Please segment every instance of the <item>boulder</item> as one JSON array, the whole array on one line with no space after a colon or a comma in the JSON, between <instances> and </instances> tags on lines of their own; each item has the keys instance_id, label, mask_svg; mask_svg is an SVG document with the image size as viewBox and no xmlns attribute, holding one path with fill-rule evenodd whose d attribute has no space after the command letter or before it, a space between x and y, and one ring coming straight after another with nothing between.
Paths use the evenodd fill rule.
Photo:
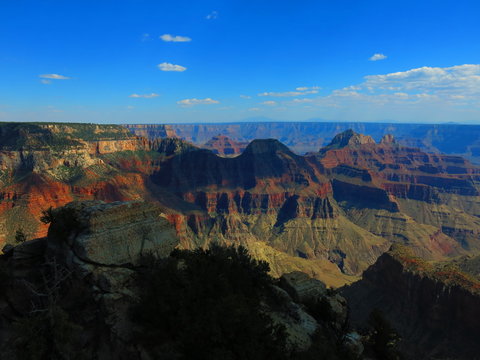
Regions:
<instances>
[{"instance_id":1,"label":"boulder","mask_svg":"<svg viewBox=\"0 0 480 360\"><path fill-rule=\"evenodd\" d=\"M280 279L281 287L285 289L290 295L294 301L306 302L320 298L326 294L326 287L324 283L319 280L312 278L305 273L299 271L295 271L284 275Z\"/></svg>"},{"instance_id":2,"label":"boulder","mask_svg":"<svg viewBox=\"0 0 480 360\"><path fill-rule=\"evenodd\" d=\"M280 279L280 286L288 292L294 301L310 306L317 306L321 303L327 303L331 318L331 322L335 328L340 329L343 327L347 319L347 314L348 312L346 299L334 292L328 291L324 283L316 279L312 278L308 275L302 272L297 271L282 275Z\"/></svg>"},{"instance_id":3,"label":"boulder","mask_svg":"<svg viewBox=\"0 0 480 360\"><path fill-rule=\"evenodd\" d=\"M317 321L309 314L305 311L304 307L292 301L292 300L288 293L283 289L275 286L274 289L279 299L284 299L287 308L282 311L273 311L269 308L266 312L277 324L284 325L287 337L287 346L292 349L295 349L299 351L306 351L312 344L312 338L318 327Z\"/></svg>"},{"instance_id":4,"label":"boulder","mask_svg":"<svg viewBox=\"0 0 480 360\"><path fill-rule=\"evenodd\" d=\"M155 204L138 201L105 203L101 201L83 201L70 203L63 207L53 211L52 221L48 235L48 247L50 252L56 253L61 252L68 265L75 265L88 271L93 267L101 266L118 267L131 267L138 264L139 258L142 254L152 253L160 257L168 256L178 243L178 239L173 228L162 214L160 208Z\"/></svg>"}]
</instances>

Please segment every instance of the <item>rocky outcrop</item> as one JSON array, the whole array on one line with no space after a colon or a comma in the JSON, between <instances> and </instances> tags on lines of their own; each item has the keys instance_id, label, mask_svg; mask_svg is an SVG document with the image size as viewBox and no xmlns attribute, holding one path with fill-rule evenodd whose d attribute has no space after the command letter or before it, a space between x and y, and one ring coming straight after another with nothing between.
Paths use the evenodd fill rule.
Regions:
<instances>
[{"instance_id":1,"label":"rocky outcrop","mask_svg":"<svg viewBox=\"0 0 480 360\"><path fill-rule=\"evenodd\" d=\"M282 188L289 187L293 184L306 187L311 182L318 181L313 170L303 158L292 153L286 146L275 140L257 140L252 142L241 155L235 158L221 158L206 150L193 151L183 154L168 161L160 171L153 176L155 181L160 185L176 191L200 190L206 187L223 187L232 189L239 188L246 190L259 186Z\"/></svg>"},{"instance_id":2,"label":"rocky outcrop","mask_svg":"<svg viewBox=\"0 0 480 360\"><path fill-rule=\"evenodd\" d=\"M348 146L349 147L355 147L361 145L372 144L376 144L372 137L357 133L350 129L349 129L335 136L332 140L329 145L322 149L323 151L343 148Z\"/></svg>"},{"instance_id":3,"label":"rocky outcrop","mask_svg":"<svg viewBox=\"0 0 480 360\"><path fill-rule=\"evenodd\" d=\"M440 359L473 359L478 357L478 337L480 333L476 319L480 316L480 283L457 269L448 265L434 266L413 255L409 250L397 247L380 257L375 264L365 271L361 280L342 290L342 294L348 299L351 310L352 321L357 324L364 322L374 309L380 309L399 332L404 340L403 348L415 358L422 357Z\"/></svg>"},{"instance_id":4,"label":"rocky outcrop","mask_svg":"<svg viewBox=\"0 0 480 360\"><path fill-rule=\"evenodd\" d=\"M280 279L280 283L283 288L291 295L294 300L301 302L307 302L315 299L320 298L326 294L326 288L325 284L318 280L314 279L310 277L306 274L302 272L291 272L293 273L284 274Z\"/></svg>"},{"instance_id":5,"label":"rocky outcrop","mask_svg":"<svg viewBox=\"0 0 480 360\"><path fill-rule=\"evenodd\" d=\"M280 286L288 292L294 301L311 306L317 306L323 301L334 321L334 327L341 330L347 320L347 302L341 295L333 292L328 292L324 283L316 279L311 278L306 274L302 272L292 272L281 276L280 281Z\"/></svg>"},{"instance_id":6,"label":"rocky outcrop","mask_svg":"<svg viewBox=\"0 0 480 360\"><path fill-rule=\"evenodd\" d=\"M151 253L160 257L168 256L178 243L175 233L166 218L162 216L161 210L158 205L141 202L120 202L106 203L99 201L72 202L61 208L52 210L52 221L49 229L48 238L49 250L52 255L65 260L69 266L78 266L92 272L91 267L131 267L137 265L140 256Z\"/></svg>"},{"instance_id":7,"label":"rocky outcrop","mask_svg":"<svg viewBox=\"0 0 480 360\"><path fill-rule=\"evenodd\" d=\"M71 314L61 320L76 319L76 328L82 329L82 334L70 334L67 340L72 341L72 336L78 336L77 345L88 355L100 359L143 359L134 345L132 330L128 309L136 300L135 289L135 271L139 266L142 255L152 254L158 257L167 257L178 244L174 229L164 217L157 205L143 202L125 202L105 203L98 200L71 203L49 212L50 227L47 238L32 240L6 250L6 254L0 257L0 265L2 272L6 266L11 274L12 288L0 278L0 285L8 285L0 297L0 312L4 320L0 321L0 348L12 335L12 323L24 317L34 317L43 311L66 311Z\"/></svg>"},{"instance_id":8,"label":"rocky outcrop","mask_svg":"<svg viewBox=\"0 0 480 360\"><path fill-rule=\"evenodd\" d=\"M229 138L229 137L223 135L219 135L213 137L202 146L204 148L210 150L214 153L221 156L236 156L240 154L244 151L248 144L249 143L243 142L238 142Z\"/></svg>"},{"instance_id":9,"label":"rocky outcrop","mask_svg":"<svg viewBox=\"0 0 480 360\"><path fill-rule=\"evenodd\" d=\"M396 140L392 134L386 134L381 138L380 143L381 144L395 144L396 142Z\"/></svg>"}]
</instances>

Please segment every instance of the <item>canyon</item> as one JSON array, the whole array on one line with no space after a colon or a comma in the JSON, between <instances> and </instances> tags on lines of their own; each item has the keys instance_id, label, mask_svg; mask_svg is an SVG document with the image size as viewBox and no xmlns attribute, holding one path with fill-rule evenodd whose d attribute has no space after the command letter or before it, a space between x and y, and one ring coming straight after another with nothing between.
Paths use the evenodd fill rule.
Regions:
<instances>
[{"instance_id":1,"label":"canyon","mask_svg":"<svg viewBox=\"0 0 480 360\"><path fill-rule=\"evenodd\" d=\"M38 270L45 267L44 261L60 261L92 299L84 306L102 308L101 321L106 332L96 333L94 319L78 320L102 344L113 338L114 349L89 349L119 356L117 350L134 355L136 349L123 345L130 336L126 306L134 303L132 277L142 266L138 256L151 253L164 258L173 251L213 248L217 245L245 248L254 259L268 263L269 274L278 282L277 296L291 303L289 313L271 311L271 316L287 326L289 339L300 349L307 350L315 343L315 326L332 335L350 321L349 329L362 329L375 311L381 311L401 337L399 346L410 359L419 354L426 358L473 358L477 352L475 316L479 303L480 213L480 168L462 156L428 152L406 145L388 133L377 139L348 129L335 135L327 145L301 156L275 138L255 139L244 145L217 134L207 150L182 139L171 129L154 138L131 133L126 127L114 125L34 123L0 123L0 243L3 249L0 264L17 275L7 278L8 291L0 310L9 317L27 307L25 293L30 290L10 282L24 279L39 281ZM335 315L336 325L327 325L307 312L319 315L309 301L323 302ZM348 349L361 354L369 338L354 332ZM5 320L0 326L11 331L11 324Z\"/></svg>"},{"instance_id":2,"label":"canyon","mask_svg":"<svg viewBox=\"0 0 480 360\"><path fill-rule=\"evenodd\" d=\"M371 136L377 143L384 135L391 134L404 146L417 147L425 151L430 152L464 156L472 161L480 162L480 126L451 123L440 124L416 123L402 123L386 122L382 123L364 122L332 122L323 120L299 122L275 121L265 118L257 118L234 123L170 124L130 124L125 126L138 135L152 139L160 137L175 136L202 147L214 137L220 135L227 136L231 141L240 142L249 142L255 139L264 138L274 138L287 145L290 149L298 154L303 154L309 152L316 152L322 147L328 145L336 134L350 129L356 132Z\"/></svg>"},{"instance_id":3,"label":"canyon","mask_svg":"<svg viewBox=\"0 0 480 360\"><path fill-rule=\"evenodd\" d=\"M163 137L147 138L130 133L125 127L112 125L78 124L23 124L5 123L0 126L1 147L0 152L0 242L15 243L15 234L19 229L30 239L46 236L47 226L40 221L43 211L64 205L75 200L127 201L142 200L156 203L176 230L181 248L190 249L207 246L212 243L244 245L256 258L269 262L272 275L279 276L287 272L302 271L334 288L353 282L393 244L401 243L427 261L439 261L479 252L480 200L478 183L480 168L460 156L427 153L419 149L405 146L388 135L376 143L372 137L348 130L335 136L327 146L301 157L276 139L258 139L249 143L240 155L233 157L218 156L209 150L199 148L177 137L167 128Z\"/></svg>"}]
</instances>

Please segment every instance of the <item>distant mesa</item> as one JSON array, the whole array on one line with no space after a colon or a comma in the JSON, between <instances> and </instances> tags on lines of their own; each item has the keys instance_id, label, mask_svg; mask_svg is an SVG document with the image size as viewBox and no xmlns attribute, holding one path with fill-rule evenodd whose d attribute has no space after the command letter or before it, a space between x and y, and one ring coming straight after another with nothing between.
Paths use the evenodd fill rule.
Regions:
<instances>
[{"instance_id":1,"label":"distant mesa","mask_svg":"<svg viewBox=\"0 0 480 360\"><path fill-rule=\"evenodd\" d=\"M330 150L340 149L348 147L353 148L360 146L367 145L376 145L375 140L370 136L361 134L349 129L335 136L329 144L324 148L320 150L323 152ZM385 145L390 145L397 144L396 140L392 134L385 134L381 139L379 143Z\"/></svg>"}]
</instances>

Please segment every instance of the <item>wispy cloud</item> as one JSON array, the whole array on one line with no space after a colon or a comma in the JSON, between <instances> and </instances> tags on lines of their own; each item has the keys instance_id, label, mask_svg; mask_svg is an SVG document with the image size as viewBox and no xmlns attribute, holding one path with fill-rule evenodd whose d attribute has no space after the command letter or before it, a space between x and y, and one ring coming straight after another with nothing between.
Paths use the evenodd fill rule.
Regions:
<instances>
[{"instance_id":1,"label":"wispy cloud","mask_svg":"<svg viewBox=\"0 0 480 360\"><path fill-rule=\"evenodd\" d=\"M385 55L380 53L376 53L370 57L369 60L372 61L377 61L386 59L388 57Z\"/></svg>"},{"instance_id":2,"label":"wispy cloud","mask_svg":"<svg viewBox=\"0 0 480 360\"><path fill-rule=\"evenodd\" d=\"M164 34L159 37L159 38L164 41L167 42L189 42L192 40L190 37L182 36L178 36L180 35L175 36L170 34Z\"/></svg>"},{"instance_id":3,"label":"wispy cloud","mask_svg":"<svg viewBox=\"0 0 480 360\"><path fill-rule=\"evenodd\" d=\"M211 13L206 16L207 21L208 20L212 20L217 19L219 14L218 13L217 11L212 11Z\"/></svg>"},{"instance_id":4,"label":"wispy cloud","mask_svg":"<svg viewBox=\"0 0 480 360\"><path fill-rule=\"evenodd\" d=\"M56 80L67 80L71 78L69 77L57 74L42 74L38 76L40 77L40 78Z\"/></svg>"},{"instance_id":5,"label":"wispy cloud","mask_svg":"<svg viewBox=\"0 0 480 360\"><path fill-rule=\"evenodd\" d=\"M159 96L160 95L155 93L145 94L138 94L134 93L134 94L129 95L129 97L134 98L154 98Z\"/></svg>"},{"instance_id":6,"label":"wispy cloud","mask_svg":"<svg viewBox=\"0 0 480 360\"><path fill-rule=\"evenodd\" d=\"M271 101L265 101L260 104L264 105L273 106L277 104L277 102L275 101L269 100Z\"/></svg>"},{"instance_id":7,"label":"wispy cloud","mask_svg":"<svg viewBox=\"0 0 480 360\"><path fill-rule=\"evenodd\" d=\"M321 88L318 86L314 86L310 87L297 87L296 90L299 91L313 91L318 90Z\"/></svg>"},{"instance_id":8,"label":"wispy cloud","mask_svg":"<svg viewBox=\"0 0 480 360\"><path fill-rule=\"evenodd\" d=\"M257 95L259 96L282 97L292 97L311 94L316 94L318 93L320 88L316 86L312 87L298 87L294 90L296 91L276 92L264 92Z\"/></svg>"},{"instance_id":9,"label":"wispy cloud","mask_svg":"<svg viewBox=\"0 0 480 360\"><path fill-rule=\"evenodd\" d=\"M43 84L46 84L47 85L52 83L52 81L47 79L43 79L39 81Z\"/></svg>"},{"instance_id":10,"label":"wispy cloud","mask_svg":"<svg viewBox=\"0 0 480 360\"><path fill-rule=\"evenodd\" d=\"M245 99L251 99L251 96L245 95L240 95L240 98Z\"/></svg>"},{"instance_id":11,"label":"wispy cloud","mask_svg":"<svg viewBox=\"0 0 480 360\"><path fill-rule=\"evenodd\" d=\"M145 42L150 40L151 39L150 34L146 33L144 33L143 35L142 33L141 40L143 42Z\"/></svg>"},{"instance_id":12,"label":"wispy cloud","mask_svg":"<svg viewBox=\"0 0 480 360\"><path fill-rule=\"evenodd\" d=\"M184 72L183 71L187 70L187 68L183 66L165 62L157 65L160 70L163 71Z\"/></svg>"},{"instance_id":13,"label":"wispy cloud","mask_svg":"<svg viewBox=\"0 0 480 360\"><path fill-rule=\"evenodd\" d=\"M303 98L301 99L294 99L292 100L294 104L295 103L299 104L302 103L309 103L315 101L312 99L307 98Z\"/></svg>"},{"instance_id":14,"label":"wispy cloud","mask_svg":"<svg viewBox=\"0 0 480 360\"><path fill-rule=\"evenodd\" d=\"M260 111L261 109L257 107L253 107L255 108L249 108L248 111Z\"/></svg>"},{"instance_id":15,"label":"wispy cloud","mask_svg":"<svg viewBox=\"0 0 480 360\"><path fill-rule=\"evenodd\" d=\"M191 99L185 99L178 101L177 100L177 104L181 105L185 107L188 107L196 105L201 105L218 104L221 102L220 101L209 98L201 99L193 98Z\"/></svg>"}]
</instances>

